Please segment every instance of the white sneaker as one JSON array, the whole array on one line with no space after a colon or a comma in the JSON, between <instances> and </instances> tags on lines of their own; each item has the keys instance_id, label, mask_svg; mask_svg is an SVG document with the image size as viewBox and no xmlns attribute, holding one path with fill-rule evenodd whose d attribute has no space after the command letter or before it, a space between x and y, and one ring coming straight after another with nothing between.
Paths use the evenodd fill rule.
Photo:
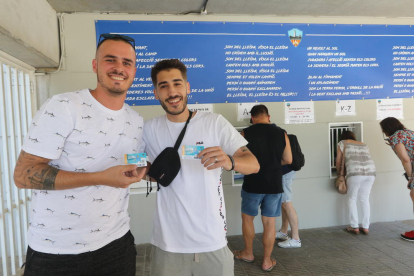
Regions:
<instances>
[{"instance_id":1,"label":"white sneaker","mask_svg":"<svg viewBox=\"0 0 414 276\"><path fill-rule=\"evenodd\" d=\"M276 232L276 239L286 241L284 240L288 240L289 237L287 236L289 235L282 232L279 230Z\"/></svg>"},{"instance_id":2,"label":"white sneaker","mask_svg":"<svg viewBox=\"0 0 414 276\"><path fill-rule=\"evenodd\" d=\"M295 239L288 238L287 240L283 242L279 242L278 245L279 247L284 248L299 248L301 247L301 243L300 239L299 241L293 240Z\"/></svg>"}]
</instances>

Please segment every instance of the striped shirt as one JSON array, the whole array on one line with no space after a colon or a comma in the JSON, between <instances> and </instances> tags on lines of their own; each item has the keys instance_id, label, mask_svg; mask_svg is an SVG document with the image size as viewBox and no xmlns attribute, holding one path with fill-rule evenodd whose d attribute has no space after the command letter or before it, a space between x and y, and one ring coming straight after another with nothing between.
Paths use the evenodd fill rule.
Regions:
<instances>
[{"instance_id":1,"label":"striped shirt","mask_svg":"<svg viewBox=\"0 0 414 276\"><path fill-rule=\"evenodd\" d=\"M356 144L347 142L349 143L346 144L345 157L346 177L361 175L370 176L376 176L376 170L375 165L370 155L368 147L364 144ZM338 144L342 152L344 151L344 144L342 140Z\"/></svg>"}]
</instances>

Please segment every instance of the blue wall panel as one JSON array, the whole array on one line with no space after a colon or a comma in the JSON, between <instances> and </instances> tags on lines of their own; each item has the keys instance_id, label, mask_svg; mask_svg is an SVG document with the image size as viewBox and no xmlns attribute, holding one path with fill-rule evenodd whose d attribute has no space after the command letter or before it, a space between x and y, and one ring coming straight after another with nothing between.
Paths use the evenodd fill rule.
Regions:
<instances>
[{"instance_id":1,"label":"blue wall panel","mask_svg":"<svg viewBox=\"0 0 414 276\"><path fill-rule=\"evenodd\" d=\"M188 77L191 87L188 103L263 102L352 99L405 98L414 96L414 32L410 25L351 25L305 24L245 23L233 22L186 22L134 21L96 21L97 42L101 33L116 33L128 35L136 39L137 71L133 85L128 92L127 103L131 105L154 105L159 103L153 97L150 70L156 61L167 58L180 58L188 67Z\"/></svg>"}]
</instances>

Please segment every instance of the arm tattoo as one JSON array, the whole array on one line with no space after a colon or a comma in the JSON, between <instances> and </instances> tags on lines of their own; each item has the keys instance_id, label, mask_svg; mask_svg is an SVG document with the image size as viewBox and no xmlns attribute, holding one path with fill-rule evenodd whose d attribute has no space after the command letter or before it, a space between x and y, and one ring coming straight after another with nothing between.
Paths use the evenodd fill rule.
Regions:
<instances>
[{"instance_id":1,"label":"arm tattoo","mask_svg":"<svg viewBox=\"0 0 414 276\"><path fill-rule=\"evenodd\" d=\"M50 190L54 190L55 188L55 183L56 177L59 171L60 170L50 166L44 167L37 171L35 171L33 175L28 177L32 186L33 189Z\"/></svg>"},{"instance_id":2,"label":"arm tattoo","mask_svg":"<svg viewBox=\"0 0 414 276\"><path fill-rule=\"evenodd\" d=\"M243 146L240 148L242 152L247 152L250 150L245 146Z\"/></svg>"},{"instance_id":3,"label":"arm tattoo","mask_svg":"<svg viewBox=\"0 0 414 276\"><path fill-rule=\"evenodd\" d=\"M55 183L57 174L60 170L55 168L48 165L49 160L44 158L38 157L27 153L22 150L17 161L14 173L14 179L16 183L20 184L21 187L32 189L45 190L55 190Z\"/></svg>"}]
</instances>

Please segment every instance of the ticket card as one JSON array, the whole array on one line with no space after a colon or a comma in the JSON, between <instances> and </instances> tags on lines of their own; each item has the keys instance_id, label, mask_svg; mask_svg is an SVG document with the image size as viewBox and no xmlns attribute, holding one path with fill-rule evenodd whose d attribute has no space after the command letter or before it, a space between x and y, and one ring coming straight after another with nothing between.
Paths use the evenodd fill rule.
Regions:
<instances>
[{"instance_id":1,"label":"ticket card","mask_svg":"<svg viewBox=\"0 0 414 276\"><path fill-rule=\"evenodd\" d=\"M202 159L196 156L199 154L203 149L204 151L204 146L194 146L188 145L186 146L182 146L182 159Z\"/></svg>"},{"instance_id":2,"label":"ticket card","mask_svg":"<svg viewBox=\"0 0 414 276\"><path fill-rule=\"evenodd\" d=\"M125 154L124 156L124 160L125 164L135 164L139 167L143 167L147 166L147 157L146 153L133 153L131 154Z\"/></svg>"}]
</instances>

